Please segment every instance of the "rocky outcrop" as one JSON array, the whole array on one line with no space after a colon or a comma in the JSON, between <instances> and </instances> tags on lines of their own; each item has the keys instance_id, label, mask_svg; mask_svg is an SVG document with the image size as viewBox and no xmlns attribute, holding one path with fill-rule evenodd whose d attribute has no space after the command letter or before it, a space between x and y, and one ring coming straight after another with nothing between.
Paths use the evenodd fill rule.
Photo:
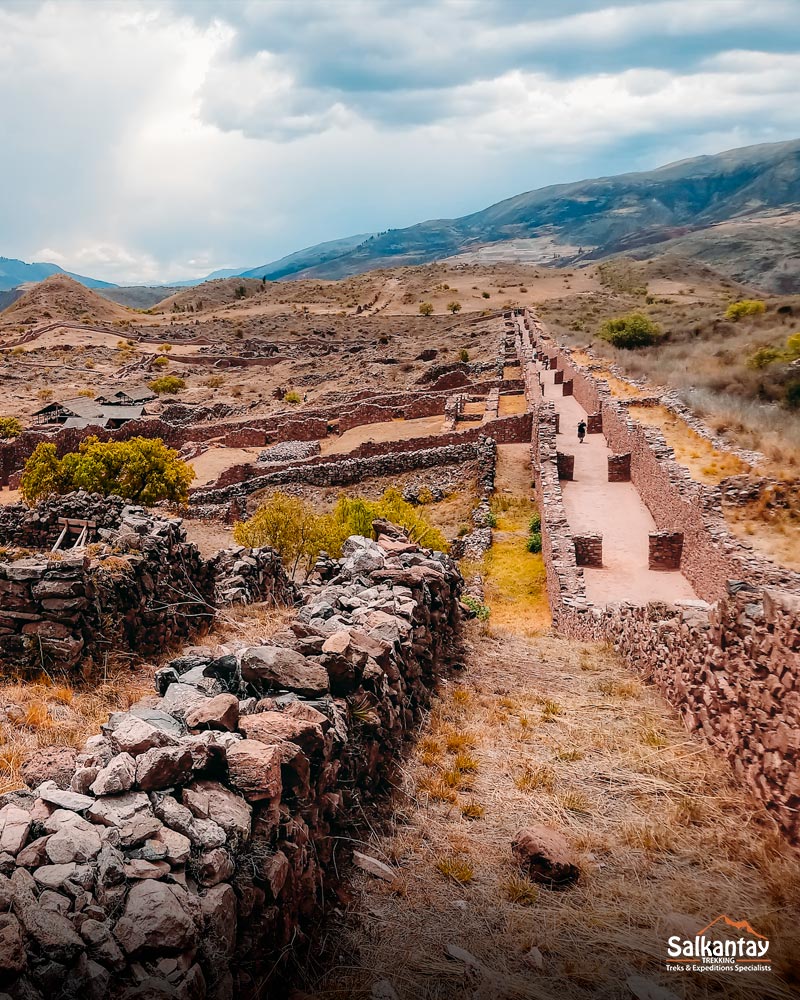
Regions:
<instances>
[{"instance_id":1,"label":"rocky outcrop","mask_svg":"<svg viewBox=\"0 0 800 1000\"><path fill-rule=\"evenodd\" d=\"M330 562L331 582L309 587L297 616L285 631L264 638L260 646L194 647L159 671L156 680L161 694L114 715L76 758L68 787L46 779L27 791L10 793L0 799L0 976L13 997L128 997L229 998L247 994L264 972L273 972L287 944L301 945L305 929L330 895L324 891L346 861L345 834L384 789L403 739L427 704L437 676L458 652L460 578L449 557L420 550L389 525L378 525L378 539L350 538L342 561Z\"/></svg>"}]
</instances>

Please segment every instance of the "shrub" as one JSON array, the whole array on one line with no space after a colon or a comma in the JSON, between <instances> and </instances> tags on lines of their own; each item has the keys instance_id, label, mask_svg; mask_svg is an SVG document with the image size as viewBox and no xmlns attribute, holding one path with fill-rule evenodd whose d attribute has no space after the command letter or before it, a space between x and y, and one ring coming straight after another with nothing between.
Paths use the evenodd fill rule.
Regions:
<instances>
[{"instance_id":1,"label":"shrub","mask_svg":"<svg viewBox=\"0 0 800 1000\"><path fill-rule=\"evenodd\" d=\"M461 311L461 304L457 301L452 301L447 304L447 309L454 315L460 311Z\"/></svg>"},{"instance_id":2,"label":"shrub","mask_svg":"<svg viewBox=\"0 0 800 1000\"><path fill-rule=\"evenodd\" d=\"M475 617L478 621L487 621L491 613L490 607L471 595L467 595L462 598L462 603L474 613Z\"/></svg>"},{"instance_id":3,"label":"shrub","mask_svg":"<svg viewBox=\"0 0 800 1000\"><path fill-rule=\"evenodd\" d=\"M737 321L746 316L763 314L767 308L763 300L741 300L731 303L727 308L725 314L725 318L732 321Z\"/></svg>"},{"instance_id":4,"label":"shrub","mask_svg":"<svg viewBox=\"0 0 800 1000\"><path fill-rule=\"evenodd\" d=\"M661 338L661 330L660 326L643 314L634 312L622 316L609 319L600 327L599 336L616 347L623 349L633 349L641 347L652 346Z\"/></svg>"},{"instance_id":5,"label":"shrub","mask_svg":"<svg viewBox=\"0 0 800 1000\"><path fill-rule=\"evenodd\" d=\"M528 528L530 535L541 531L541 515L537 512L530 519Z\"/></svg>"},{"instance_id":6,"label":"shrub","mask_svg":"<svg viewBox=\"0 0 800 1000\"><path fill-rule=\"evenodd\" d=\"M159 345L158 351L163 354L169 354L172 350L172 345L166 342Z\"/></svg>"},{"instance_id":7,"label":"shrub","mask_svg":"<svg viewBox=\"0 0 800 1000\"><path fill-rule=\"evenodd\" d=\"M784 356L783 352L776 348L771 346L766 346L758 349L749 356L747 360L747 367L754 369L762 369L776 362L781 360Z\"/></svg>"},{"instance_id":8,"label":"shrub","mask_svg":"<svg viewBox=\"0 0 800 1000\"><path fill-rule=\"evenodd\" d=\"M126 441L101 442L95 437L89 437L80 443L79 450L58 458L55 445L51 443L40 443L27 461L21 478L20 489L29 506L52 494L63 494L79 489L107 495L115 494L138 503L151 504L163 500L185 502L195 472L178 457L178 453L167 447L161 439L136 437Z\"/></svg>"},{"instance_id":9,"label":"shrub","mask_svg":"<svg viewBox=\"0 0 800 1000\"><path fill-rule=\"evenodd\" d=\"M470 356L468 350L463 347L459 352L458 358L460 362L465 363L469 362Z\"/></svg>"},{"instance_id":10,"label":"shrub","mask_svg":"<svg viewBox=\"0 0 800 1000\"><path fill-rule=\"evenodd\" d=\"M18 437L22 433L23 429L21 422L16 417L0 417L0 439L5 439Z\"/></svg>"},{"instance_id":11,"label":"shrub","mask_svg":"<svg viewBox=\"0 0 800 1000\"><path fill-rule=\"evenodd\" d=\"M491 294L487 291L483 291L481 296L485 299L489 299Z\"/></svg>"},{"instance_id":12,"label":"shrub","mask_svg":"<svg viewBox=\"0 0 800 1000\"><path fill-rule=\"evenodd\" d=\"M537 531L538 532L531 532L527 542L527 551L534 554L539 554L542 550L542 537L541 533Z\"/></svg>"},{"instance_id":13,"label":"shrub","mask_svg":"<svg viewBox=\"0 0 800 1000\"><path fill-rule=\"evenodd\" d=\"M169 359L164 355L160 355L154 359L152 363L154 367L159 368L166 368L169 364Z\"/></svg>"},{"instance_id":14,"label":"shrub","mask_svg":"<svg viewBox=\"0 0 800 1000\"><path fill-rule=\"evenodd\" d=\"M158 395L165 394L176 394L186 386L185 380L172 374L155 379L149 383L149 388Z\"/></svg>"},{"instance_id":15,"label":"shrub","mask_svg":"<svg viewBox=\"0 0 800 1000\"><path fill-rule=\"evenodd\" d=\"M78 391L78 396L86 398L94 398L95 394L93 390L86 388L87 389L82 389Z\"/></svg>"},{"instance_id":16,"label":"shrub","mask_svg":"<svg viewBox=\"0 0 800 1000\"><path fill-rule=\"evenodd\" d=\"M787 406L792 409L800 409L800 380L793 380L787 384L785 388L784 399Z\"/></svg>"},{"instance_id":17,"label":"shrub","mask_svg":"<svg viewBox=\"0 0 800 1000\"><path fill-rule=\"evenodd\" d=\"M238 544L253 547L270 546L278 552L284 564L293 575L301 569L308 573L322 550L334 557L340 557L345 540L352 535L372 536L372 522L378 518L384 518L405 528L413 540L426 547L445 551L448 544L439 531L430 524L422 513L404 500L398 490L389 488L377 502L341 496L332 513L319 515L308 503L278 491L246 521L237 523L234 528L234 539Z\"/></svg>"},{"instance_id":18,"label":"shrub","mask_svg":"<svg viewBox=\"0 0 800 1000\"><path fill-rule=\"evenodd\" d=\"M789 361L800 359L800 331L788 337L786 341L786 356Z\"/></svg>"},{"instance_id":19,"label":"shrub","mask_svg":"<svg viewBox=\"0 0 800 1000\"><path fill-rule=\"evenodd\" d=\"M419 305L419 313L424 316L431 316L434 310L433 305L429 302L424 302Z\"/></svg>"},{"instance_id":20,"label":"shrub","mask_svg":"<svg viewBox=\"0 0 800 1000\"><path fill-rule=\"evenodd\" d=\"M283 401L287 403L293 404L297 404L302 402L302 398L299 392L295 390L290 390L285 393L283 397Z\"/></svg>"}]
</instances>

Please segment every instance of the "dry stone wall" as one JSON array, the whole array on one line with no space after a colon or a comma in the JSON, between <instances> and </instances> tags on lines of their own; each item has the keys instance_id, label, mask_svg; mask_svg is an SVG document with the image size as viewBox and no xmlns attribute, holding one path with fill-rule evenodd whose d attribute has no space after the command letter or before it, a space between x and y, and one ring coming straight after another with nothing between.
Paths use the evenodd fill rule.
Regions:
<instances>
[{"instance_id":1,"label":"dry stone wall","mask_svg":"<svg viewBox=\"0 0 800 1000\"><path fill-rule=\"evenodd\" d=\"M80 492L52 499L30 509L22 505L0 507L0 545L8 546L0 562L0 660L7 669L72 668L90 657L98 661L113 650L129 650L145 656L158 653L208 626L213 616L215 600L225 604L257 600L290 603L294 593L274 552L269 549L225 551L211 561L204 560L195 545L188 541L180 519L155 516L116 497L104 497ZM81 550L49 551L62 530L61 517L96 522L88 547Z\"/></svg>"},{"instance_id":2,"label":"dry stone wall","mask_svg":"<svg viewBox=\"0 0 800 1000\"><path fill-rule=\"evenodd\" d=\"M701 733L728 758L744 785L773 815L789 841L800 846L800 610L800 577L756 556L729 534L720 513L719 492L696 484L676 463L661 435L636 423L618 403L565 353L546 340L541 324L527 313L517 319L516 346L522 365L529 407L534 413L532 444L548 591L555 627L568 636L609 640L634 668L653 681L682 714L689 728ZM575 559L576 541L581 549L584 539L574 539L565 515L556 459L553 404L543 401L539 377L532 362L536 350L569 373L576 398L588 412L600 412L611 449L630 457L631 476L661 529L650 537L655 568L674 568L678 562L697 590L711 601L593 607L586 597L583 574ZM609 472L617 475L616 461Z\"/></svg>"},{"instance_id":3,"label":"dry stone wall","mask_svg":"<svg viewBox=\"0 0 800 1000\"><path fill-rule=\"evenodd\" d=\"M285 996L276 971L290 944L296 953L346 867L353 830L385 791L399 748L428 702L438 674L459 655L461 577L448 557L424 551L384 523L377 540L350 538L341 561L324 565L326 580L306 593L304 606L287 629L254 645L190 649L156 675L160 694L110 718L101 735L91 738L68 772L39 763L36 787L0 798L0 978L17 1000L169 997L190 1000Z\"/></svg>"}]
</instances>

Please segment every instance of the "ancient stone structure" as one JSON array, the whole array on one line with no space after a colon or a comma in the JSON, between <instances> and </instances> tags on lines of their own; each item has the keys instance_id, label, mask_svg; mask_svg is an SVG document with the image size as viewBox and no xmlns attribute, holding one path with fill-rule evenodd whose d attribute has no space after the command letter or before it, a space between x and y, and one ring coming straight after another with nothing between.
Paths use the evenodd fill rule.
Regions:
<instances>
[{"instance_id":1,"label":"ancient stone structure","mask_svg":"<svg viewBox=\"0 0 800 1000\"><path fill-rule=\"evenodd\" d=\"M608 482L630 482L631 478L631 455L629 453L620 455L614 454L608 456Z\"/></svg>"},{"instance_id":2,"label":"ancient stone structure","mask_svg":"<svg viewBox=\"0 0 800 1000\"><path fill-rule=\"evenodd\" d=\"M774 814L780 828L793 843L800 844L800 740L800 576L759 557L729 533L721 514L721 490L696 483L677 462L659 431L638 424L602 381L597 381L564 350L555 351L537 320L527 313L517 323L516 340L529 407L534 414L532 457L542 523L542 540L548 593L555 626L566 636L610 640L633 667L655 682L682 714L690 727L701 733L726 755L749 790ZM587 600L583 571L576 559L576 543L565 515L555 444L556 419L552 404L544 400L533 369L534 350L546 357L572 382L575 397L587 412L599 414L613 455L609 460L609 480L627 470L660 529L651 536L651 567L682 570L704 600L667 605L654 603L641 607L626 604L597 608Z\"/></svg>"},{"instance_id":3,"label":"ancient stone structure","mask_svg":"<svg viewBox=\"0 0 800 1000\"><path fill-rule=\"evenodd\" d=\"M598 534L573 535L576 562L577 566L584 566L601 568L603 564L603 558L602 535Z\"/></svg>"},{"instance_id":4,"label":"ancient stone structure","mask_svg":"<svg viewBox=\"0 0 800 1000\"><path fill-rule=\"evenodd\" d=\"M265 974L274 972L290 942L297 949L347 861L350 828L386 789L390 769L405 736L427 704L437 676L458 653L461 579L448 557L422 551L394 528L383 524L378 540L350 539L343 560L326 566L330 581L309 590L299 614L285 631L264 638L263 644L191 649L157 673L160 696L113 715L67 770L46 754L29 769L37 787L0 798L0 895L2 899L0 977L14 997L120 998L167 997L227 1000L253 994Z\"/></svg>"},{"instance_id":5,"label":"ancient stone structure","mask_svg":"<svg viewBox=\"0 0 800 1000\"><path fill-rule=\"evenodd\" d=\"M97 660L113 650L133 650L144 656L159 652L207 627L214 614L215 592L223 604L241 600L271 600L282 603L291 599L292 589L273 550L239 550L234 557L225 552L209 563L187 539L180 519L155 516L116 497L105 497L78 492L49 500L32 509L19 504L0 508L0 544L7 548L0 562L0 656L6 664L22 669L71 668L89 656ZM49 551L63 529L63 519L78 519L92 525L86 546L79 550Z\"/></svg>"},{"instance_id":6,"label":"ancient stone structure","mask_svg":"<svg viewBox=\"0 0 800 1000\"><path fill-rule=\"evenodd\" d=\"M558 476L560 480L572 481L574 477L574 472L575 456L567 453L557 452L556 457Z\"/></svg>"}]
</instances>

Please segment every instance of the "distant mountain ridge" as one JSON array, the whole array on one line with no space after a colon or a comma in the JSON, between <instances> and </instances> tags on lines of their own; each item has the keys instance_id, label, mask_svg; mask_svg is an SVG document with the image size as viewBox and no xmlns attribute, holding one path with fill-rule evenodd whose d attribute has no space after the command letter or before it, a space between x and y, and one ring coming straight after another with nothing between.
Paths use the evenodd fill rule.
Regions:
<instances>
[{"instance_id":1,"label":"distant mountain ridge","mask_svg":"<svg viewBox=\"0 0 800 1000\"><path fill-rule=\"evenodd\" d=\"M112 283L66 271L58 265L40 262L28 263L18 259L4 257L0 256L0 290L4 291L16 288L27 283L39 282L54 274L65 274L89 288L113 288L117 286Z\"/></svg>"}]
</instances>

